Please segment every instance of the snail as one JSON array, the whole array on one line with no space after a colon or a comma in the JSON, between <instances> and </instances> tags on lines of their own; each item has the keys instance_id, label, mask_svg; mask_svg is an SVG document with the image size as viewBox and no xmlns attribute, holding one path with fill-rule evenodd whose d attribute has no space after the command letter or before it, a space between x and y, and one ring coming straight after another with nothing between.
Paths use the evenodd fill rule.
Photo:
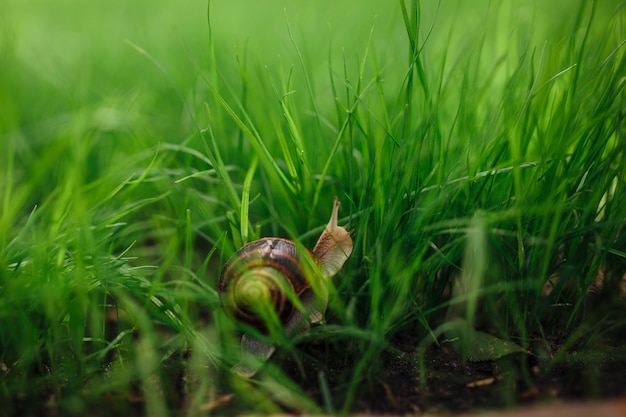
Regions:
<instances>
[{"instance_id":1,"label":"snail","mask_svg":"<svg viewBox=\"0 0 626 417\"><path fill-rule=\"evenodd\" d=\"M225 264L218 285L221 308L227 316L251 326L263 333L268 333L273 321L275 326L278 318L287 336L295 336L308 331L310 324L320 322L326 309L328 301L328 292L325 284L340 270L352 252L353 244L351 237L353 230L348 231L343 227L338 226L338 211L341 204L335 196L331 217L312 252L289 240L281 238L264 238L248 243L236 252ZM244 354L250 354L258 359L253 366L240 363L233 367L233 372L244 377L252 377L258 369L259 364L268 359L276 349L274 345L267 343L245 332L241 339L241 349Z\"/></svg>"}]
</instances>

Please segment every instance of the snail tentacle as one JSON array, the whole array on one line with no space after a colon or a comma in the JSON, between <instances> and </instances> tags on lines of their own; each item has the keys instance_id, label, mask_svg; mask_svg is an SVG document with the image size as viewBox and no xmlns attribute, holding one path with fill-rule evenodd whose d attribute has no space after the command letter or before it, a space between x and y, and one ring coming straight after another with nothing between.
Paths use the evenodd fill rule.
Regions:
<instances>
[{"instance_id":1,"label":"snail tentacle","mask_svg":"<svg viewBox=\"0 0 626 417\"><path fill-rule=\"evenodd\" d=\"M344 227L338 226L338 211L341 204L335 196L331 217L328 224L316 244L313 250L314 255L320 259L320 265L326 278L332 278L342 267L352 252L353 244L351 237L353 230L347 231Z\"/></svg>"}]
</instances>

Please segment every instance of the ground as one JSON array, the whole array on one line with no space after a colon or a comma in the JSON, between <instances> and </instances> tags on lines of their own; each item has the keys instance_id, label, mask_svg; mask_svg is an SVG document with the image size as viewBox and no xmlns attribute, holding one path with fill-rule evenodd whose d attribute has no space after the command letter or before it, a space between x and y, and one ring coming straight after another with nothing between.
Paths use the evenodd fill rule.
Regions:
<instances>
[{"instance_id":1,"label":"ground","mask_svg":"<svg viewBox=\"0 0 626 417\"><path fill-rule=\"evenodd\" d=\"M578 329L599 330L595 316L613 317L600 325L603 336L591 345L586 334L573 344L566 334L550 337L534 336L528 353L509 354L494 360L473 362L465 359L454 349L453 343L444 339L420 349L421 334L416 327L407 326L392 336L382 355L372 360L370 372L364 373L354 391L350 390L358 348L350 348L351 339L339 342L333 337L309 338L298 345L298 359L279 350L271 360L275 366L280 367L321 409L332 412L347 411L354 414L445 415L460 413L473 414L486 411L523 410L527 407L558 403L565 406L585 401L599 401L611 412L595 416L610 416L615 407L624 407L626 398L626 330L622 318L626 316L626 305L619 298L617 304L589 301L595 312L579 325ZM94 396L85 391L85 398L77 397L73 400L63 395L63 387L49 387L34 398L17 399L14 409L20 411L20 415L78 415L89 409L92 415L102 416L123 415L150 415L141 384L137 384L124 389ZM161 397L176 415L190 415L191 393L199 393L197 372L207 372L207 368L191 369L189 351L176 351L159 368ZM225 372L213 369L220 383L210 389L212 399L201 406L201 411L226 416L246 414L259 405L249 403L232 390L232 383ZM277 409L286 413L303 412L292 404ZM341 410L347 398L351 398L349 410ZM320 384L320 374L327 385Z\"/></svg>"},{"instance_id":2,"label":"ground","mask_svg":"<svg viewBox=\"0 0 626 417\"><path fill-rule=\"evenodd\" d=\"M610 333L591 352L584 337L578 351L576 344L567 347L569 354L555 366L553 360L558 350L566 348L566 338L547 340L537 337L537 342L528 354L518 353L505 356L497 360L473 362L463 359L449 343L434 344L424 351L425 380L420 381L420 375L417 333L408 329L395 335L379 362L380 372L360 384L350 411L356 413L379 414L468 413L486 410L500 410L557 402L571 403L582 400L607 400L626 397L626 356L623 348L626 344L626 329L619 327ZM289 356L272 358L318 404L325 404L326 399L320 385L319 374L323 373L333 397L344 398L348 385L346 369L354 365L349 353L339 351L340 347L320 341L300 345L303 354L297 361ZM228 396L226 401L216 405L216 409L227 414L236 414L242 410L236 396ZM284 412L299 412L286 406Z\"/></svg>"}]
</instances>

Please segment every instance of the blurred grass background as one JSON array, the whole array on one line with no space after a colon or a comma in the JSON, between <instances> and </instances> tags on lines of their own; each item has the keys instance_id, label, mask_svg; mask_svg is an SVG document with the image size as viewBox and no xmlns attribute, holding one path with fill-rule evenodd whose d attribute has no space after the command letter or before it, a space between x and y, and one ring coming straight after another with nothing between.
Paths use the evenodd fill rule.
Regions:
<instances>
[{"instance_id":1,"label":"blurred grass background","mask_svg":"<svg viewBox=\"0 0 626 417\"><path fill-rule=\"evenodd\" d=\"M624 271L626 203L624 199L624 3L554 1L468 2L296 1L197 1L60 1L0 0L0 332L2 395L7 415L47 407L78 414L106 399L127 412L135 406L151 415L164 415L184 402L192 414L225 392L238 392L240 410L276 411L280 405L308 411L351 410L361 390L370 385L384 365L378 360L396 333L408 332L429 345L450 304L492 333L530 349L558 338L570 346L594 348L610 329L623 329L624 320L604 311L596 315L584 296L603 273L611 303L624 303L619 291ZM356 229L354 254L336 283L338 294L329 312L329 325L307 337L331 344L326 355L343 355L349 365L331 388L320 375L321 405L271 363L261 384L227 379L224 371L237 355L217 320L215 283L224 259L243 243L260 236L278 235L313 244L326 221L334 194L341 198L343 219ZM456 277L466 278L473 275L467 294L451 294ZM301 357L290 341L283 341L285 356ZM566 360L567 348L550 360ZM580 324L592 316L598 325Z\"/></svg>"}]
</instances>

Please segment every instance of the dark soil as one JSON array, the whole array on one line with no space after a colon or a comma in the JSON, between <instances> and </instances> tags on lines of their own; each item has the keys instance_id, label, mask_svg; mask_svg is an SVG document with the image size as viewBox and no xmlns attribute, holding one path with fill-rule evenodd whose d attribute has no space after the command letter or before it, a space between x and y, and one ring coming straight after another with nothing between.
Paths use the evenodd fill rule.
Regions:
<instances>
[{"instance_id":1,"label":"dark soil","mask_svg":"<svg viewBox=\"0 0 626 417\"><path fill-rule=\"evenodd\" d=\"M538 337L528 353L514 353L495 360L475 362L463 359L450 342L442 341L425 349L418 348L424 333L409 327L395 334L378 356L372 358L367 369L360 371L358 380L353 377L358 361L357 352L363 352L348 338L338 341L336 337L308 337L298 347L299 353L297 358L278 351L270 361L279 367L311 398L326 412L405 414L466 412L510 408L528 404L539 404L553 400L609 399L626 396L626 307L622 301L619 307L605 307L612 318L595 325L593 315L584 323L580 323L575 329L589 329L589 335L584 334L571 344L567 336ZM58 403L54 393L60 391L60 387L52 387L36 400L23 398L13 405L11 415L66 415L81 414L88 408L90 416L145 415L147 411L141 387L139 383L130 390L112 392L89 399L77 399L75 413L67 397ZM180 415L188 415L189 393L195 391L197 379L189 371L188 355L184 352L175 352L158 371L161 375L164 402ZM230 391L227 373L214 370L223 382L220 389L212 393L213 401L202 406L204 411L221 415L237 415L249 412L251 405ZM291 413L303 411L286 405L281 411Z\"/></svg>"},{"instance_id":2,"label":"dark soil","mask_svg":"<svg viewBox=\"0 0 626 417\"><path fill-rule=\"evenodd\" d=\"M583 335L577 343L569 343L565 336L549 338L537 336L529 353L516 353L489 361L473 362L463 359L454 349L451 343L434 344L420 353L418 332L408 329L395 335L381 355L372 360L371 368L365 371L355 390L351 392L351 375L356 362L347 349L343 351L338 343L315 341L300 345L301 356L296 360L291 357L281 357L280 352L272 360L316 402L327 411L348 411L356 413L416 414L425 412L434 413L464 412L491 409L506 409L522 405L539 404L556 400L566 401L608 399L626 396L626 330L623 319L626 313L623 307L611 313L614 319L600 325L607 327L614 325L613 330L592 341ZM237 397L229 404L219 408L227 414L240 412ZM597 334L591 317L590 322L580 324L579 329L588 328ZM328 388L325 395L319 378L324 379ZM349 410L341 410L346 400L351 404ZM284 412L299 412L297 409L284 408Z\"/></svg>"},{"instance_id":3,"label":"dark soil","mask_svg":"<svg viewBox=\"0 0 626 417\"><path fill-rule=\"evenodd\" d=\"M612 346L597 347L605 352L598 352L593 359L578 359L576 354L569 360L557 366L551 367L533 355L515 354L493 361L467 362L448 344L433 346L424 353L425 372L424 380L420 380L419 358L415 352L416 343L408 335L398 335L394 340L393 348L384 352L380 359L380 371L360 384L351 408L351 412L404 414L409 413L464 412L485 409L503 409L523 404L540 403L555 399L569 400L578 399L606 399L626 395L626 359L623 348ZM319 375L322 371L334 396L344 398L348 380L344 381L346 362L341 360L320 362L311 360L302 360L298 365L288 359L280 364L300 386L319 404L324 404L324 395L320 388ZM314 345L302 349L313 357L316 353ZM620 355L609 354L616 349L620 350Z\"/></svg>"},{"instance_id":4,"label":"dark soil","mask_svg":"<svg viewBox=\"0 0 626 417\"><path fill-rule=\"evenodd\" d=\"M621 345L597 347L607 353L591 360L573 357L559 366L549 368L534 355L516 354L493 361L472 362L463 360L450 344L434 345L424 353L425 372L424 381L420 381L420 369L415 340L408 334L398 334L392 341L393 348L388 349L371 366L381 371L371 373L358 383L348 412L370 414L444 414L506 409L529 404L539 404L553 400L608 399L626 396L626 359L624 349L626 339L622 332ZM352 361L345 353L338 352L322 342L313 342L299 347L303 354L297 361L293 358L277 356L271 360L282 369L319 405L329 411L324 394L320 386L320 374L324 377L331 395L330 414L340 411L350 386L348 367ZM55 405L53 397L41 398L39 404L25 403L18 405L19 415L79 415L88 407L90 416L139 416L147 414L143 394L139 386L134 392L112 392L102 397L95 398L77 408L78 414L72 411L71 402ZM175 415L188 415L188 384L194 385L193 376L188 373L186 359L184 355L169 361L160 372L172 384L163 387L166 403L174 409ZM228 390L225 383L223 392L216 393L215 400L202 406L204 412L230 416L250 413L250 406ZM284 407L284 413L297 413L302 410ZM617 348L619 355L609 354Z\"/></svg>"}]
</instances>

